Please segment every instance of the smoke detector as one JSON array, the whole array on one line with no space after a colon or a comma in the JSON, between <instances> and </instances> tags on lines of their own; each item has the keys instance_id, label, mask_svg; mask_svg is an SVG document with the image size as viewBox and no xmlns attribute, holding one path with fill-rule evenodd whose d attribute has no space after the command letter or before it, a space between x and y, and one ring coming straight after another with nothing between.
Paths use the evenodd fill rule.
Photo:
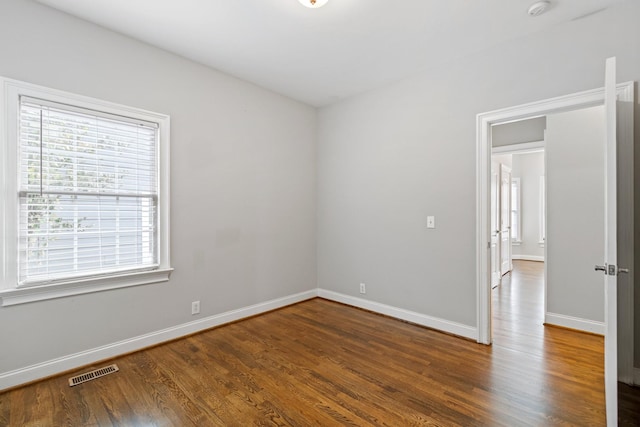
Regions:
<instances>
[{"instance_id":1,"label":"smoke detector","mask_svg":"<svg viewBox=\"0 0 640 427\"><path fill-rule=\"evenodd\" d=\"M538 1L530 6L528 10L528 14L533 17L539 16L540 15L547 11L551 5L551 1Z\"/></svg>"}]
</instances>

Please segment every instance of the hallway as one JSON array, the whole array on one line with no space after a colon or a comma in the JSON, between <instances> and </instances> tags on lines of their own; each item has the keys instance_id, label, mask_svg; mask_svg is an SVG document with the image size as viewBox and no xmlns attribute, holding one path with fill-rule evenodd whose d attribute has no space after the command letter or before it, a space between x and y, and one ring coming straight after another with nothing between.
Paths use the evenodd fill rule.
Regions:
<instances>
[{"instance_id":1,"label":"hallway","mask_svg":"<svg viewBox=\"0 0 640 427\"><path fill-rule=\"evenodd\" d=\"M513 260L513 271L503 276L502 284L492 290L493 306L493 329L494 345L508 348L542 356L545 345L544 340L547 328L543 327L544 319L544 262ZM603 339L591 336L588 341L588 348L592 351L602 351Z\"/></svg>"}]
</instances>

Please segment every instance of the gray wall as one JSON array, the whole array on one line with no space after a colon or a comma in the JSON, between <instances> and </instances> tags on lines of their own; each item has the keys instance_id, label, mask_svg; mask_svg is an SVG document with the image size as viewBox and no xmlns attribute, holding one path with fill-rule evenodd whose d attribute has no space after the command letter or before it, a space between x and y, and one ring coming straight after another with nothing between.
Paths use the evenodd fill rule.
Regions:
<instances>
[{"instance_id":1,"label":"gray wall","mask_svg":"<svg viewBox=\"0 0 640 427\"><path fill-rule=\"evenodd\" d=\"M505 124L492 126L492 134L491 143L493 147L505 146L520 143L544 141L544 134L546 118L544 116L531 119L523 120Z\"/></svg>"},{"instance_id":2,"label":"gray wall","mask_svg":"<svg viewBox=\"0 0 640 427\"><path fill-rule=\"evenodd\" d=\"M318 169L318 282L322 288L358 297L358 282L366 282L368 299L469 325L476 326L475 228L476 144L476 117L479 113L600 87L604 85L604 60L610 56L618 56L618 81L640 80L640 28L636 19L640 14L640 2L627 1L596 14L552 28L544 32L510 41L500 46L435 67L416 76L322 109L319 114ZM436 215L436 230L425 229L425 215ZM640 144L640 108L636 105L636 144ZM636 338L640 337L640 306L636 305ZM640 366L640 339L636 339L636 366Z\"/></svg>"},{"instance_id":3,"label":"gray wall","mask_svg":"<svg viewBox=\"0 0 640 427\"><path fill-rule=\"evenodd\" d=\"M0 0L0 75L171 115L171 245L173 274L169 282L15 306L0 308L0 373L181 324L215 314L316 288L315 213L315 154L316 112L313 108L29 1ZM201 300L201 316L191 316L190 308L192 300Z\"/></svg>"},{"instance_id":4,"label":"gray wall","mask_svg":"<svg viewBox=\"0 0 640 427\"><path fill-rule=\"evenodd\" d=\"M544 152L534 152L536 153L517 154L513 154L512 159L512 178L520 178L521 196L521 230L522 236L520 245L512 245L513 255L529 257L544 257L544 247L540 245L540 177L545 175L544 166Z\"/></svg>"},{"instance_id":5,"label":"gray wall","mask_svg":"<svg viewBox=\"0 0 640 427\"><path fill-rule=\"evenodd\" d=\"M604 108L601 106L547 116L546 152L547 206L547 312L600 322L604 322L604 292L602 275L594 272L594 265L604 263L604 152L602 148L604 137Z\"/></svg>"}]
</instances>

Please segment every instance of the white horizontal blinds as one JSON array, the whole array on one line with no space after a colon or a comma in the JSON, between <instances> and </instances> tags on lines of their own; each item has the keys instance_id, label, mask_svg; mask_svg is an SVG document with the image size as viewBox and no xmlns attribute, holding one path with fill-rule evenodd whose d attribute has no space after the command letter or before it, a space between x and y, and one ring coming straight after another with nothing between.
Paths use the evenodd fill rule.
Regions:
<instances>
[{"instance_id":1,"label":"white horizontal blinds","mask_svg":"<svg viewBox=\"0 0 640 427\"><path fill-rule=\"evenodd\" d=\"M23 284L44 282L123 271L152 268L158 264L157 244L157 126L145 122L30 98L22 97L20 101L20 162L19 187L20 209L19 240L19 281Z\"/></svg>"}]
</instances>

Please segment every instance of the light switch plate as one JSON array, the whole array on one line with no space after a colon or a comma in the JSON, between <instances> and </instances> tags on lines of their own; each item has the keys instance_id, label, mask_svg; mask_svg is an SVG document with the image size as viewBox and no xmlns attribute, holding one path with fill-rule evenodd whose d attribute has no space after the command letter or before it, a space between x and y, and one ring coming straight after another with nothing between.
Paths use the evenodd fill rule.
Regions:
<instances>
[{"instance_id":1,"label":"light switch plate","mask_svg":"<svg viewBox=\"0 0 640 427\"><path fill-rule=\"evenodd\" d=\"M428 228L432 229L435 228L435 216L428 216L427 219L427 228Z\"/></svg>"}]
</instances>

